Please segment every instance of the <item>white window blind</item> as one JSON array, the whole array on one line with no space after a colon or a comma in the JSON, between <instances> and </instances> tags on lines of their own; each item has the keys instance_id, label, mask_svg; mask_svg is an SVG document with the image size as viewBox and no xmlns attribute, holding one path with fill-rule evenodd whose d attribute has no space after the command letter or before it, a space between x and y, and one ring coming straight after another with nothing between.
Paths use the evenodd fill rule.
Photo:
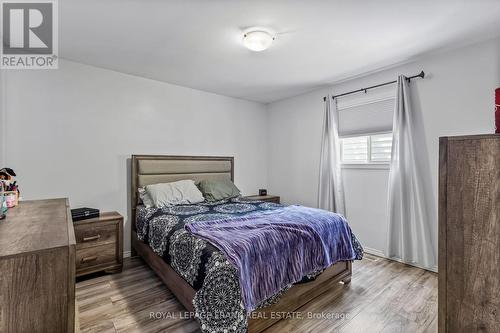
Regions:
<instances>
[{"instance_id":1,"label":"white window blind","mask_svg":"<svg viewBox=\"0 0 500 333\"><path fill-rule=\"evenodd\" d=\"M368 133L375 133L388 132L392 131L393 114L395 103L395 98L386 98L381 100L373 101L359 105L353 105L343 108L338 108L339 120L339 136L345 136L362 135Z\"/></svg>"},{"instance_id":2,"label":"white window blind","mask_svg":"<svg viewBox=\"0 0 500 333\"><path fill-rule=\"evenodd\" d=\"M342 138L341 141L341 162L345 164L355 164L378 163L385 163L390 162L391 158L392 142L392 133L384 133L382 134L370 135Z\"/></svg>"},{"instance_id":3,"label":"white window blind","mask_svg":"<svg viewBox=\"0 0 500 333\"><path fill-rule=\"evenodd\" d=\"M392 133L388 133L386 134L372 135L370 138L370 160L374 162L386 162L391 160L392 138Z\"/></svg>"},{"instance_id":4,"label":"white window blind","mask_svg":"<svg viewBox=\"0 0 500 333\"><path fill-rule=\"evenodd\" d=\"M343 138L341 141L342 145L341 150L342 148L342 159L341 157L343 163L360 163L368 161L368 136L361 136L357 137Z\"/></svg>"}]
</instances>

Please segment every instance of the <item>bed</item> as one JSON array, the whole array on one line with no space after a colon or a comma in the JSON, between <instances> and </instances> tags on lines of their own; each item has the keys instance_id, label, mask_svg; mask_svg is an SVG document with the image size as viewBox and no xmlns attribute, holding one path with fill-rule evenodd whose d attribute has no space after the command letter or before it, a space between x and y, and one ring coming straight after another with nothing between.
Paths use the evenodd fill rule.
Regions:
<instances>
[{"instance_id":1,"label":"bed","mask_svg":"<svg viewBox=\"0 0 500 333\"><path fill-rule=\"evenodd\" d=\"M139 255L151 267L188 311L193 312L200 323L202 331L261 332L282 318L271 314L293 312L340 282L347 286L350 282L352 271L351 260L339 261L322 271L306 276L298 283L289 286L263 302L249 314L237 300L240 296L236 269L226 260L221 252L209 242L188 233L184 228L185 224L193 221L224 217L231 214L243 215L249 212L279 210L283 206L275 204L234 198L223 202L205 203L160 209L144 207L138 195L138 188L151 184L190 179L195 181L225 179L234 180L234 157L133 155L131 161L131 194L132 226L131 231L132 255ZM224 307L224 311L230 311L235 316L220 318L206 317L215 305ZM216 292L223 292L223 305L211 300ZM227 285L220 291L222 283ZM214 297L220 300L220 295Z\"/></svg>"}]
</instances>

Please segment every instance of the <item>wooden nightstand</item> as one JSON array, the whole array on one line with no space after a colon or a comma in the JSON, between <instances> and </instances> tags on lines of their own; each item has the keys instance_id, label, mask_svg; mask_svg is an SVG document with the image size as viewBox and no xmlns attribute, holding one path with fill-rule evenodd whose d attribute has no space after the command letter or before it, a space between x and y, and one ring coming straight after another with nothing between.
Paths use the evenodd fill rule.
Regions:
<instances>
[{"instance_id":1,"label":"wooden nightstand","mask_svg":"<svg viewBox=\"0 0 500 333\"><path fill-rule=\"evenodd\" d=\"M100 271L104 271L110 273L120 272L122 270L123 258L123 218L118 212L102 213L99 217L85 220L78 221L73 223L74 227L76 242L76 277Z\"/></svg>"},{"instance_id":2,"label":"wooden nightstand","mask_svg":"<svg viewBox=\"0 0 500 333\"><path fill-rule=\"evenodd\" d=\"M256 200L269 202L273 202L279 204L280 202L280 196L269 195L263 196L258 195L254 195L252 196L246 196L242 198L245 200Z\"/></svg>"}]
</instances>

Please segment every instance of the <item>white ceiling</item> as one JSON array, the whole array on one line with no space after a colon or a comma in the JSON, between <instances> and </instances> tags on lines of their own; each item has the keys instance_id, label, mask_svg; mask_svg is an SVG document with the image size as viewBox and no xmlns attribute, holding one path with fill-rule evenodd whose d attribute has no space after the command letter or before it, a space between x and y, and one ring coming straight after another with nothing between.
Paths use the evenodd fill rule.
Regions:
<instances>
[{"instance_id":1,"label":"white ceiling","mask_svg":"<svg viewBox=\"0 0 500 333\"><path fill-rule=\"evenodd\" d=\"M60 56L67 59L197 89L260 102L271 102L298 94L349 77L408 60L434 50L500 35L500 0L392 0L373 0L277 1L201 0L197 1L179 0L59 0L60 34ZM252 26L264 26L281 32L270 49L257 53L245 49L241 44L242 30Z\"/></svg>"}]
</instances>

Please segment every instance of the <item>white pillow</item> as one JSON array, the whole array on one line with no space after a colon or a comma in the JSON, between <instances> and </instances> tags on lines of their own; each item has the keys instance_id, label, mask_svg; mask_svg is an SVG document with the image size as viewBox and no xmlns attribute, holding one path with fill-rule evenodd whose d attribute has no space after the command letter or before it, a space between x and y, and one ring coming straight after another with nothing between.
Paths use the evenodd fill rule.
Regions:
<instances>
[{"instance_id":1,"label":"white pillow","mask_svg":"<svg viewBox=\"0 0 500 333\"><path fill-rule=\"evenodd\" d=\"M148 193L144 187L142 187L138 189L139 196L143 204L148 208L154 207L155 206L153 201Z\"/></svg>"},{"instance_id":2,"label":"white pillow","mask_svg":"<svg viewBox=\"0 0 500 333\"><path fill-rule=\"evenodd\" d=\"M155 184L146 186L146 190L156 207L168 206L184 204L192 204L202 202L205 200L200 190L196 186L194 180L182 180L176 182Z\"/></svg>"}]
</instances>

